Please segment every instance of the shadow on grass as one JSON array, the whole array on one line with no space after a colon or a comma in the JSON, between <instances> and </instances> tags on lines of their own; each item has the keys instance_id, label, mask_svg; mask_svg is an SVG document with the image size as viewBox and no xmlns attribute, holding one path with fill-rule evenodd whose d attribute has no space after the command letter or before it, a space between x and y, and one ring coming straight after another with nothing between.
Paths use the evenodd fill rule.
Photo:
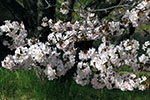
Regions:
<instances>
[{"instance_id":1,"label":"shadow on grass","mask_svg":"<svg viewBox=\"0 0 150 100\"><path fill-rule=\"evenodd\" d=\"M48 81L45 77L44 81L40 81L36 76L33 70L26 71L24 70L10 71L3 68L0 68L0 98L3 100L149 100L150 92L149 90L143 91L138 91L136 90L131 92L129 91L123 92L119 90L115 89L111 90L103 89L98 90L94 89L90 86L86 86L82 87L82 86L75 83L72 78L69 77L70 74L68 74L68 76L63 77L59 79L51 81Z\"/></svg>"}]
</instances>

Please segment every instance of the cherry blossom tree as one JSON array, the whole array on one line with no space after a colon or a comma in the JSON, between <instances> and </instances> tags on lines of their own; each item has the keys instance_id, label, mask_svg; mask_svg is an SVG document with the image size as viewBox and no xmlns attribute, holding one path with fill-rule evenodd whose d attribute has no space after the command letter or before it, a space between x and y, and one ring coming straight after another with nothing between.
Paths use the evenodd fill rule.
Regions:
<instances>
[{"instance_id":1,"label":"cherry blossom tree","mask_svg":"<svg viewBox=\"0 0 150 100\"><path fill-rule=\"evenodd\" d=\"M112 89L117 88L123 91L127 90L131 91L135 89L144 90L149 87L149 78L148 74L150 70L150 37L149 30L141 28L150 21L150 0L119 0L109 1L95 0L91 2L87 1L84 6L82 0L66 0L63 2L61 2L60 7L57 7L59 3L56 3L56 1L45 0L23 0L23 6L18 5L16 1L2 0L0 2L1 2L5 5L9 3L13 3L17 4L20 8L15 11L13 5L7 7L15 14L18 21L5 20L3 25L0 26L0 37L8 37L6 38L2 38L2 43L15 53L13 54L8 54L2 62L2 67L11 70L23 69L40 68L42 71L48 78L50 80L56 79L67 74L69 70L73 70L72 75L77 84L83 85L91 84L93 88L98 89L103 88ZM59 10L59 12L55 11ZM100 4L101 6L97 5Z\"/></svg>"}]
</instances>

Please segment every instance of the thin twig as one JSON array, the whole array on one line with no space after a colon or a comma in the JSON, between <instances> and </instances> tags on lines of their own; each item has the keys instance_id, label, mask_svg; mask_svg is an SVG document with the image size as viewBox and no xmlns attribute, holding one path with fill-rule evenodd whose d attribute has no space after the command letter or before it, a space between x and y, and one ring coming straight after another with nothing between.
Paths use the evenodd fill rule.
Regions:
<instances>
[{"instance_id":1,"label":"thin twig","mask_svg":"<svg viewBox=\"0 0 150 100\"><path fill-rule=\"evenodd\" d=\"M52 5L46 0L45 1L47 5L48 6L44 9L47 9L53 6L57 6L56 5Z\"/></svg>"},{"instance_id":2,"label":"thin twig","mask_svg":"<svg viewBox=\"0 0 150 100\"><path fill-rule=\"evenodd\" d=\"M87 9L87 11L92 12L98 12L110 10L116 8L124 7L128 7L130 5L126 4L123 4L125 5L119 5L106 8L93 10L89 9Z\"/></svg>"}]
</instances>

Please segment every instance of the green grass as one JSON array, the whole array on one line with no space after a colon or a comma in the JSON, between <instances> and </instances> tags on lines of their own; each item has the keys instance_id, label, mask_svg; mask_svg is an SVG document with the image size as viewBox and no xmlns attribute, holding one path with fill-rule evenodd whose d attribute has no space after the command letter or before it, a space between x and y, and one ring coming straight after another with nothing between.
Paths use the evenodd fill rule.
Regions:
<instances>
[{"instance_id":1,"label":"green grass","mask_svg":"<svg viewBox=\"0 0 150 100\"><path fill-rule=\"evenodd\" d=\"M130 92L131 91L123 92L121 91L116 89L112 90L102 89L98 90L94 89L90 86L83 86L83 87L77 84L70 78L63 77L59 79L51 81L48 81L46 78L42 81L38 78L37 77L33 71L34 70L24 71L26 70L10 71L3 68L0 68L0 100L149 100L150 92L149 90L143 91L137 91L137 90Z\"/></svg>"}]
</instances>

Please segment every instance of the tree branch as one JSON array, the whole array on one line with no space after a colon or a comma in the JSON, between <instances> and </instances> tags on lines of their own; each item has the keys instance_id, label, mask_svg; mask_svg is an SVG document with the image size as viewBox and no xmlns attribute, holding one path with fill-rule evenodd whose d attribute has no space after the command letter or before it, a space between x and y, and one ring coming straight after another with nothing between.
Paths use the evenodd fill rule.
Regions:
<instances>
[{"instance_id":1,"label":"tree branch","mask_svg":"<svg viewBox=\"0 0 150 100\"><path fill-rule=\"evenodd\" d=\"M111 0L107 1L103 0L96 0L88 4L85 8L87 11L88 9L86 8L97 9L92 11L94 12L97 12L100 19L108 15L109 15L110 12L120 4L120 0Z\"/></svg>"}]
</instances>

